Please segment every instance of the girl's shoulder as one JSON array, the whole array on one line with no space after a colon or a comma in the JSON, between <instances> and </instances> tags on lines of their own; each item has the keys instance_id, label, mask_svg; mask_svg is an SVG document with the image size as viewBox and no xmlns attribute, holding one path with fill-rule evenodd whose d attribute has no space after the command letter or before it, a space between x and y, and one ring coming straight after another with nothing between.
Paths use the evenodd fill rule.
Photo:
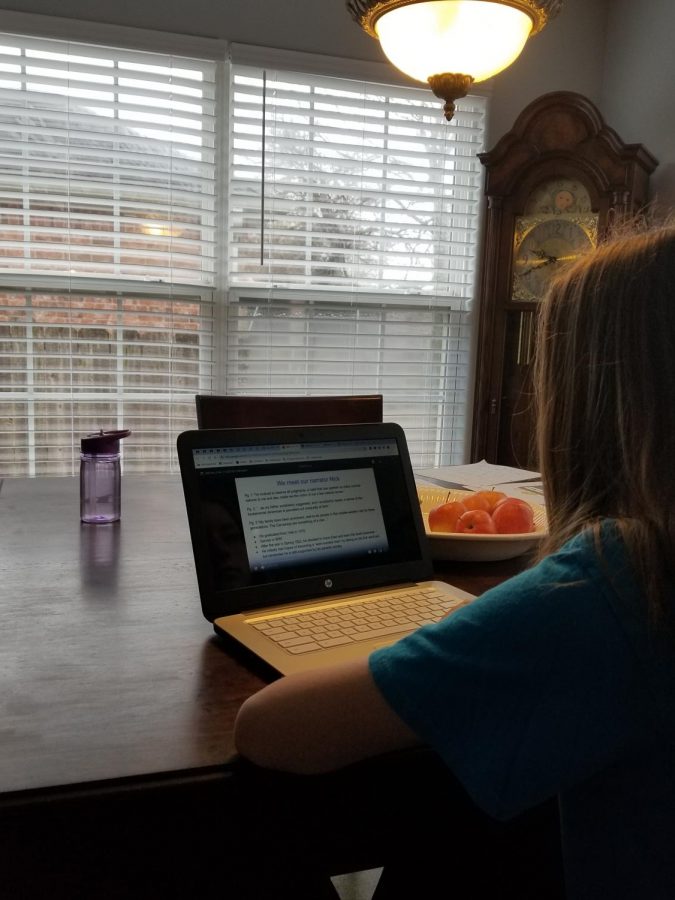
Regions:
<instances>
[{"instance_id":1,"label":"girl's shoulder","mask_svg":"<svg viewBox=\"0 0 675 900\"><path fill-rule=\"evenodd\" d=\"M573 630L582 619L590 631L606 633L610 624L616 625L614 611L617 588L630 596L632 602L637 603L640 593L631 574L629 561L615 523L608 521L601 523L599 527L586 529L568 540L565 544L524 571L483 594L478 600L458 611L457 616L506 624L527 632L549 633L567 627Z\"/></svg>"},{"instance_id":2,"label":"girl's shoulder","mask_svg":"<svg viewBox=\"0 0 675 900\"><path fill-rule=\"evenodd\" d=\"M558 587L566 585L570 586L596 585L620 581L632 590L637 588L631 564L616 521L611 519L605 519L584 529L569 539L559 548L522 573L524 582L531 583L540 589L548 584Z\"/></svg>"}]
</instances>

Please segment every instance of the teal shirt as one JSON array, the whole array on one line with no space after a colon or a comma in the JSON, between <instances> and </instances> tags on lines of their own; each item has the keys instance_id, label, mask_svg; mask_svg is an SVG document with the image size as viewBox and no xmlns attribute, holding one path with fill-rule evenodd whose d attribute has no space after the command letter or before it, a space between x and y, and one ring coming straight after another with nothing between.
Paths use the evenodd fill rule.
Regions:
<instances>
[{"instance_id":1,"label":"teal shirt","mask_svg":"<svg viewBox=\"0 0 675 900\"><path fill-rule=\"evenodd\" d=\"M385 699L418 736L438 752L477 804L494 818L507 819L552 796L559 795L568 897L586 900L675 900L675 775L673 734L675 730L675 643L653 640L647 627L644 601L637 589L617 535L609 522L604 528L602 559L598 558L590 532L579 535L554 554L448 617L370 655L370 669Z\"/></svg>"}]
</instances>

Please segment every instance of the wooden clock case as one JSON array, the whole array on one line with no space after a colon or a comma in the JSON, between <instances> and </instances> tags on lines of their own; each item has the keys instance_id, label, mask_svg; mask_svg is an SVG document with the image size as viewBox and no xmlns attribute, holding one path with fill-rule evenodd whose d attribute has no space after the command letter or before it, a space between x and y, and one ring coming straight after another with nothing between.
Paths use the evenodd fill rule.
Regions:
<instances>
[{"instance_id":1,"label":"wooden clock case","mask_svg":"<svg viewBox=\"0 0 675 900\"><path fill-rule=\"evenodd\" d=\"M524 213L528 199L541 184L565 177L581 182L590 196L592 212L598 215L598 240L602 240L613 223L632 217L647 204L649 177L658 162L641 144L625 144L605 122L592 102L577 92L553 92L536 99L519 115L511 131L504 135L492 150L478 155L485 168L486 215L480 285L475 395L472 434L471 458L537 470L532 402L532 357L538 304L512 298L514 235L516 219Z\"/></svg>"}]
</instances>

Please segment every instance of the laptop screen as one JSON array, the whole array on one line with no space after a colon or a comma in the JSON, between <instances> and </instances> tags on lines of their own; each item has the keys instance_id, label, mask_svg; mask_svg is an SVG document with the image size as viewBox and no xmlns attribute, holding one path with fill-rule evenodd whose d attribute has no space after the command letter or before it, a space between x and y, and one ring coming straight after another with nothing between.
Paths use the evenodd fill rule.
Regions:
<instances>
[{"instance_id":1,"label":"laptop screen","mask_svg":"<svg viewBox=\"0 0 675 900\"><path fill-rule=\"evenodd\" d=\"M404 579L402 567L423 565L426 578L426 547L403 434L397 426L377 425L189 432L179 438L179 450L202 600L216 616L243 609Z\"/></svg>"}]
</instances>

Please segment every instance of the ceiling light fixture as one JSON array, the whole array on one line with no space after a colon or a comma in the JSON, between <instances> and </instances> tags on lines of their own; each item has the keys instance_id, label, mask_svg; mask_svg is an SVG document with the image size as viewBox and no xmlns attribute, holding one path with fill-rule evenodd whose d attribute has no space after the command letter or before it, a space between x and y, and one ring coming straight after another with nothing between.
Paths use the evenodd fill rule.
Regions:
<instances>
[{"instance_id":1,"label":"ceiling light fixture","mask_svg":"<svg viewBox=\"0 0 675 900\"><path fill-rule=\"evenodd\" d=\"M471 85L489 78L512 64L522 51L528 37L539 32L561 9L563 0L348 0L347 6L352 16L370 36L380 40L383 51L394 65L412 78L429 84L434 94L445 101L444 112L449 121L454 113L456 100L466 95Z\"/></svg>"}]
</instances>

